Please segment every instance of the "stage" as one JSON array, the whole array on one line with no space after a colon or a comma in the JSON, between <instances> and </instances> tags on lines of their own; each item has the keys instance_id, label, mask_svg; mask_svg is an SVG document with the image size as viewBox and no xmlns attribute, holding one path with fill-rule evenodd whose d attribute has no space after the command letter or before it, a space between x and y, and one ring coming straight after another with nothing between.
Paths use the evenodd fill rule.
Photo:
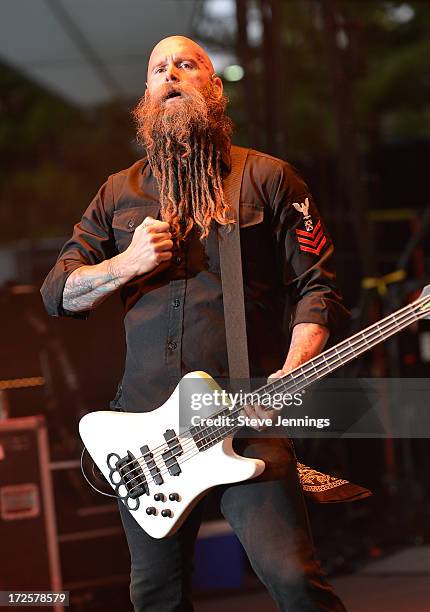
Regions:
<instances>
[{"instance_id":1,"label":"stage","mask_svg":"<svg viewBox=\"0 0 430 612\"><path fill-rule=\"evenodd\" d=\"M336 578L331 581L349 612L430 612L430 546L420 546L406 549L383 559L371 562L355 574ZM249 612L253 610L265 610L265 612L276 612L277 608L272 599L256 582L250 581L249 590L234 595L197 600L195 604L195 612L215 612L221 609L225 612Z\"/></svg>"}]
</instances>

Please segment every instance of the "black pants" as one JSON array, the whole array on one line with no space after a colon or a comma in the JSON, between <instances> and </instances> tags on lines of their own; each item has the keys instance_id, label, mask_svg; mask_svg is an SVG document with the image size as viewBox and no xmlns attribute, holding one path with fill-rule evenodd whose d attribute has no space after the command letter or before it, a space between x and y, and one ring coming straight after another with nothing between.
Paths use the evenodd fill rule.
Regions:
<instances>
[{"instance_id":1,"label":"black pants","mask_svg":"<svg viewBox=\"0 0 430 612\"><path fill-rule=\"evenodd\" d=\"M344 606L328 584L314 555L314 550L301 488L297 474L294 451L291 443L283 438L266 438L254 432L250 438L234 438L235 452L244 456L263 459L267 467L261 476L245 483L224 486L221 501L221 511L239 538L257 575L267 588L280 610L290 612L345 611ZM144 532L121 502L120 511L131 555L131 578L130 593L135 612L155 612L192 611L191 594L191 582L194 545L201 520L202 504L197 505L176 534L163 540L153 539Z\"/></svg>"}]
</instances>

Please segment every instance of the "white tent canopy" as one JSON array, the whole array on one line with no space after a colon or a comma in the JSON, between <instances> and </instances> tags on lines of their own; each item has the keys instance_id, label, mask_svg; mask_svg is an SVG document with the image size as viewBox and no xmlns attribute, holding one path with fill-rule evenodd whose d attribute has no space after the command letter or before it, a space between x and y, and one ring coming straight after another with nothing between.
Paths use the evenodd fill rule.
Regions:
<instances>
[{"instance_id":1,"label":"white tent canopy","mask_svg":"<svg viewBox=\"0 0 430 612\"><path fill-rule=\"evenodd\" d=\"M145 87L147 59L154 44L166 36L175 34L192 35L194 21L199 0L1 0L0 5L0 60L14 67L33 80L73 104L83 107L89 107L113 98L134 99L143 93Z\"/></svg>"}]
</instances>

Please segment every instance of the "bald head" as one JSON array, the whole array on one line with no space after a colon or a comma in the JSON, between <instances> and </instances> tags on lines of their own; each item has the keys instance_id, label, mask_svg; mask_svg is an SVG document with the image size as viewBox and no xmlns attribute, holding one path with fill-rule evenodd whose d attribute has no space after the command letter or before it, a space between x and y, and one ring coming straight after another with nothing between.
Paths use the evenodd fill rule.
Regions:
<instances>
[{"instance_id":1,"label":"bald head","mask_svg":"<svg viewBox=\"0 0 430 612\"><path fill-rule=\"evenodd\" d=\"M184 83L201 91L210 83L221 98L223 90L221 79L215 75L213 65L206 51L194 41L184 36L171 36L160 41L154 48L149 59L147 77L147 91L150 96L162 90L167 84L177 84Z\"/></svg>"},{"instance_id":2,"label":"bald head","mask_svg":"<svg viewBox=\"0 0 430 612\"><path fill-rule=\"evenodd\" d=\"M212 75L214 72L214 67L206 51L199 45L191 39L184 36L171 36L161 40L154 48L151 53L148 64L148 77L155 66L163 58L167 60L169 57L174 56L191 54L196 60L202 68Z\"/></svg>"}]
</instances>

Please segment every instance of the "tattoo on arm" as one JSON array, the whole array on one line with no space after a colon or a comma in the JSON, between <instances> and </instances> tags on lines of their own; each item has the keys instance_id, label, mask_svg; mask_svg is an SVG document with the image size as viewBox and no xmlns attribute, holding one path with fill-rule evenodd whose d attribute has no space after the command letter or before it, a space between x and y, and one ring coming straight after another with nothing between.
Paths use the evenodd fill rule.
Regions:
<instances>
[{"instance_id":1,"label":"tattoo on arm","mask_svg":"<svg viewBox=\"0 0 430 612\"><path fill-rule=\"evenodd\" d=\"M301 323L294 326L290 346L287 358L283 368L285 371L294 369L320 353L324 348L329 336L329 330L325 327L318 324L310 323Z\"/></svg>"},{"instance_id":2,"label":"tattoo on arm","mask_svg":"<svg viewBox=\"0 0 430 612\"><path fill-rule=\"evenodd\" d=\"M123 278L119 275L115 266L114 257L99 264L82 266L73 271L68 278L65 285L63 293L63 307L67 310L77 312L91 309L99 304L116 290L123 285L127 278Z\"/></svg>"}]
</instances>

